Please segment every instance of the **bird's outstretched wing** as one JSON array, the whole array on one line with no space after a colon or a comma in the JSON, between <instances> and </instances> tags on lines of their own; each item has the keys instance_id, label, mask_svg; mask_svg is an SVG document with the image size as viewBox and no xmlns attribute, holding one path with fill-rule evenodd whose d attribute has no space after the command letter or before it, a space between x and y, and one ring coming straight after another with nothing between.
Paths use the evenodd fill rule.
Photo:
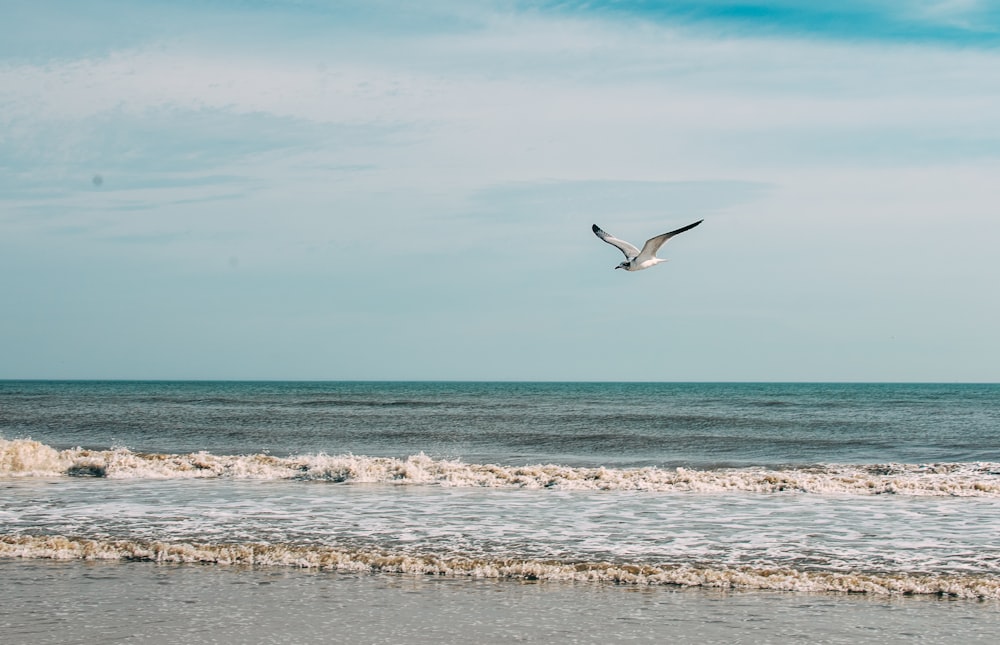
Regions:
<instances>
[{"instance_id":1,"label":"bird's outstretched wing","mask_svg":"<svg viewBox=\"0 0 1000 645\"><path fill-rule=\"evenodd\" d=\"M676 235L695 227L704 221L700 220L693 223L670 232L662 234L647 240L637 258L638 262L642 262L653 258L657 252L667 240Z\"/></svg>"},{"instance_id":2,"label":"bird's outstretched wing","mask_svg":"<svg viewBox=\"0 0 1000 645\"><path fill-rule=\"evenodd\" d=\"M595 224L592 227L593 232L602 240L620 249L624 254L627 260L631 260L641 254L640 250L636 247L629 243L614 237L604 231ZM649 242L645 245L649 247Z\"/></svg>"}]
</instances>

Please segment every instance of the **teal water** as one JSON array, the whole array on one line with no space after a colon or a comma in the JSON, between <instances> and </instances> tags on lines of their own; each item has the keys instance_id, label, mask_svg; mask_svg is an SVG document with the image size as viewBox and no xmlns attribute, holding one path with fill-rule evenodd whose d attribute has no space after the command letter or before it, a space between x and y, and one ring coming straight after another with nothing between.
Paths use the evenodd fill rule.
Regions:
<instances>
[{"instance_id":1,"label":"teal water","mask_svg":"<svg viewBox=\"0 0 1000 645\"><path fill-rule=\"evenodd\" d=\"M697 467L798 465L816 463L1000 462L1000 385L868 384L632 384L560 383L386 383L0 382L0 435L8 439L30 437L58 448L123 446L138 451L169 453L205 450L220 454L268 453L275 455L318 453L401 457L418 453L479 463L518 464L551 462L569 465Z\"/></svg>"}]
</instances>

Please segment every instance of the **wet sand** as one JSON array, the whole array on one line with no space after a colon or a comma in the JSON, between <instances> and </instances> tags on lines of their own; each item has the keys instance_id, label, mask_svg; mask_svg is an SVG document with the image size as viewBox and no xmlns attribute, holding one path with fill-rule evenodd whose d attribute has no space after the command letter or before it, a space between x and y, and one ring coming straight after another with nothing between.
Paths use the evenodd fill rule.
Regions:
<instances>
[{"instance_id":1,"label":"wet sand","mask_svg":"<svg viewBox=\"0 0 1000 645\"><path fill-rule=\"evenodd\" d=\"M0 559L0 643L90 643L412 643L592 643L665 642L728 643L993 642L1000 630L1000 602L917 597L875 597L859 595L725 591L694 589L629 587L606 584L501 581L384 574L364 575L308 571L275 567L254 568L213 565L167 565L144 562L101 562Z\"/></svg>"}]
</instances>

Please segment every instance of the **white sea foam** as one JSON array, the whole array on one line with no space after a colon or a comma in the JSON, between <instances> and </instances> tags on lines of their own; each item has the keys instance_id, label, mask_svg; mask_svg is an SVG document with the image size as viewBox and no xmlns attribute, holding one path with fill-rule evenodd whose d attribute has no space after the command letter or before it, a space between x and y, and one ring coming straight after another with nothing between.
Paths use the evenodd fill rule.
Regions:
<instances>
[{"instance_id":1,"label":"white sea foam","mask_svg":"<svg viewBox=\"0 0 1000 645\"><path fill-rule=\"evenodd\" d=\"M396 554L371 550L355 550L323 546L301 546L254 543L224 544L123 540L100 540L53 536L0 535L0 557L71 560L109 560L291 567L353 572L414 574L459 577L589 582L638 585L653 585L818 592L844 592L880 595L934 595L975 599L1000 599L1000 580L990 576L857 573L810 571L782 568L670 566L603 562L568 562L521 559L490 559L428 555Z\"/></svg>"},{"instance_id":2,"label":"white sea foam","mask_svg":"<svg viewBox=\"0 0 1000 645\"><path fill-rule=\"evenodd\" d=\"M903 494L907 495L1000 497L1000 463L877 464L873 465L818 465L802 468L776 469L755 468L702 470L679 468L595 468L552 465L511 466L465 463L457 460L433 459L421 453L404 459L347 455L332 456L324 454L278 457L263 454L243 455L215 455L204 452L185 454L138 453L124 448L103 451L78 448L59 451L31 439L0 440L0 476L41 477L72 476L94 476L121 479L177 479L192 478L291 479L362 483L429 484L448 486L502 488L554 488L564 490L624 490L670 492L716 492L739 491L769 493L787 491L820 494Z\"/></svg>"}]
</instances>

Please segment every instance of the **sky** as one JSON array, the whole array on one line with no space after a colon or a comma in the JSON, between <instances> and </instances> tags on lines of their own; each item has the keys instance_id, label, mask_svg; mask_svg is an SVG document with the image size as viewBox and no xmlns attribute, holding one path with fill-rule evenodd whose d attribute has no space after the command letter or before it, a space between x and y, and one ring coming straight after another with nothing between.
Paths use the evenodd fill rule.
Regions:
<instances>
[{"instance_id":1,"label":"sky","mask_svg":"<svg viewBox=\"0 0 1000 645\"><path fill-rule=\"evenodd\" d=\"M179 379L1000 382L1000 72L1000 2L968 0L857 1L725 0L554 2L431 0L420 2L292 0L5 0L0 33L0 379ZM670 262L636 273L613 270L623 255L593 236L591 224L634 243L702 218L704 224L671 240L659 254Z\"/></svg>"}]
</instances>

